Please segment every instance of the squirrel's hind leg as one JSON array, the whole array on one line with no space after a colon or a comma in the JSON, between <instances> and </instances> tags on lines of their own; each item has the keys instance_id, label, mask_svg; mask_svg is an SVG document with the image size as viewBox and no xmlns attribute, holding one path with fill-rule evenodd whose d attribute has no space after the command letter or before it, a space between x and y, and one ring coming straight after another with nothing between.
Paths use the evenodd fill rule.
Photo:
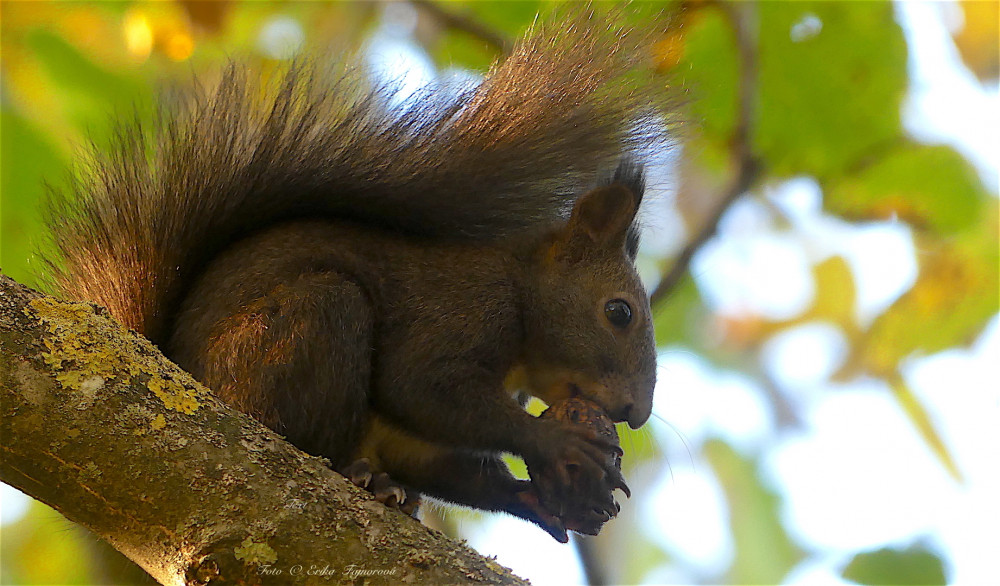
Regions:
<instances>
[{"instance_id":1,"label":"squirrel's hind leg","mask_svg":"<svg viewBox=\"0 0 1000 586\"><path fill-rule=\"evenodd\" d=\"M187 354L190 358L179 362L234 407L255 417L307 453L328 458L336 470L350 463L366 428L372 361L373 318L370 303L359 286L339 273L328 271L301 275L266 289L265 293L249 301L228 294L221 278L211 300L183 316L190 324L179 323L173 342L180 358ZM202 290L211 289L212 283L202 283Z\"/></svg>"}]
</instances>

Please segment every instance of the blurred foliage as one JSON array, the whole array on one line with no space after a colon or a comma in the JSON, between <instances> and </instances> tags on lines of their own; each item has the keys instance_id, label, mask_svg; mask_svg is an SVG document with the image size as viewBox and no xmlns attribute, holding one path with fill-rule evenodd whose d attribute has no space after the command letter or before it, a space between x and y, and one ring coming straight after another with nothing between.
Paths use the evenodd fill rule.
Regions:
<instances>
[{"instance_id":1,"label":"blurred foliage","mask_svg":"<svg viewBox=\"0 0 1000 586\"><path fill-rule=\"evenodd\" d=\"M730 510L730 527L735 542L736 556L723 581L731 584L778 583L804 556L804 552L792 542L782 525L779 517L780 499L773 489L761 480L758 469L759 463L745 458L724 442L712 439L704 445L705 454L715 474L725 491Z\"/></svg>"},{"instance_id":2,"label":"blurred foliage","mask_svg":"<svg viewBox=\"0 0 1000 586\"><path fill-rule=\"evenodd\" d=\"M983 81L996 81L1000 75L1000 53L997 49L1000 44L1000 3L990 0L963 1L957 5L962 14L963 22L954 35L956 45L966 65Z\"/></svg>"},{"instance_id":3,"label":"blurred foliage","mask_svg":"<svg viewBox=\"0 0 1000 586\"><path fill-rule=\"evenodd\" d=\"M91 584L95 582L94 568L89 555L87 540L93 541L95 537L78 530L57 512L33 500L27 515L14 523L5 524L2 529L4 538L0 542L0 584L27 584L52 585Z\"/></svg>"},{"instance_id":4,"label":"blurred foliage","mask_svg":"<svg viewBox=\"0 0 1000 586\"><path fill-rule=\"evenodd\" d=\"M893 548L882 548L876 551L857 554L844 569L842 574L847 580L868 585L925 585L929 586L946 584L945 569L939 557L920 544L916 544L901 550Z\"/></svg>"},{"instance_id":5,"label":"blurred foliage","mask_svg":"<svg viewBox=\"0 0 1000 586\"><path fill-rule=\"evenodd\" d=\"M913 287L867 324L858 318L856 277L845 259L835 254L816 259L811 269L816 294L798 316L779 320L750 312L722 314L713 309L693 278L685 277L654 310L659 345L695 352L720 369L741 371L767 389L773 387L759 366L762 346L777 334L802 324L829 323L843 332L850 350L831 380L848 381L871 376L880 379L943 467L956 479L962 475L931 414L908 387L900 369L906 360L970 343L998 310L998 207L969 162L950 146L916 143L901 127L901 107L908 85L906 44L891 3L765 2L755 5L688 1L677 15L677 2L650 2L635 6L633 19L654 34L649 50L652 63L685 97L684 159L674 211L691 234L697 233L742 156L753 155L761 169L748 196L768 206L767 191L789 177L812 177L822 188L824 211L854 225L890 219L909 225L917 253L918 274ZM294 52L337 54L363 46L376 37L409 32L438 66L484 71L499 55L495 46L460 23L474 23L509 41L558 2L451 2L435 4L458 19L450 23L430 13L367 2L4 2L2 17L2 145L0 149L0 267L13 278L36 286L43 271L33 251L45 246L40 217L46 184L59 186L88 139L100 144L107 138L111 115L131 110L149 117L157 87L198 76L211 78L218 65L234 55L267 69ZM781 581L796 564L817 554L788 535L780 513L782 495L760 474L762 451L745 454L717 438L690 447L692 457L704 461L725 492L735 556L722 574L695 568L649 533L635 502L664 470L664 451L647 431L622 430L627 470L636 497L593 544L612 582L639 582L668 564L693 580L709 582L771 583ZM54 513L36 504L28 518L4 527L2 583L85 583L93 580L78 534L49 519ZM945 565L936 554L921 548L887 549L855 555L842 575L860 583L945 583ZM997 2L961 3L965 24L953 33L963 59L982 80L997 78ZM752 119L741 121L741 68L752 67ZM751 46L741 46L735 33L737 18L749 19ZM750 153L740 153L733 134L742 122L749 130ZM788 224L776 210L769 229L791 234ZM655 266L670 267L670 257L652 259Z\"/></svg>"},{"instance_id":6,"label":"blurred foliage","mask_svg":"<svg viewBox=\"0 0 1000 586\"><path fill-rule=\"evenodd\" d=\"M899 108L906 88L906 48L902 32L894 20L891 3L869 3L853 7L831 2L806 2L789 5L778 1L760 4L758 118L755 122L755 148L767 161L769 170L776 176L806 174L825 181L837 179L885 144L897 140L901 133Z\"/></svg>"}]
</instances>

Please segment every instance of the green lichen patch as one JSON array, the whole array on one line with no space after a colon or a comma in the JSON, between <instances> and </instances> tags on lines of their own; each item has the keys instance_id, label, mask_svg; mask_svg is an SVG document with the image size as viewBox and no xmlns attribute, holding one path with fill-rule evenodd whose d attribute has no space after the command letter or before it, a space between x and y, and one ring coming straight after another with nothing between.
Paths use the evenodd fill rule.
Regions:
<instances>
[{"instance_id":1,"label":"green lichen patch","mask_svg":"<svg viewBox=\"0 0 1000 586\"><path fill-rule=\"evenodd\" d=\"M249 535L240 545L233 550L236 558L246 563L265 564L272 564L276 562L278 558L277 552L265 542L255 542Z\"/></svg>"},{"instance_id":2,"label":"green lichen patch","mask_svg":"<svg viewBox=\"0 0 1000 586\"><path fill-rule=\"evenodd\" d=\"M141 375L143 384L157 396L167 408L187 414L197 411L210 392L172 363L157 360L158 354L148 341L136 337L119 324L104 315L99 315L91 304L79 303L65 303L46 298L38 298L29 302L29 306L48 334L43 339L42 361L55 372L55 378L64 389L75 391L80 399L80 408L87 408L93 401L97 392L106 387L106 382L117 377L128 384ZM31 315L27 307L24 313Z\"/></svg>"},{"instance_id":3,"label":"green lichen patch","mask_svg":"<svg viewBox=\"0 0 1000 586\"><path fill-rule=\"evenodd\" d=\"M166 419L162 414L158 414L152 420L150 425L153 430L156 431L162 430L166 425Z\"/></svg>"}]
</instances>

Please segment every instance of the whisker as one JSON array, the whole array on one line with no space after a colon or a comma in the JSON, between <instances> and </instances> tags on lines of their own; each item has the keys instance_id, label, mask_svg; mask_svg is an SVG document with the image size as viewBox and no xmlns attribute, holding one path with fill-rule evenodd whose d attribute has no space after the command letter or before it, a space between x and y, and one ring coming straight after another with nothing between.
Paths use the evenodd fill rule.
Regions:
<instances>
[{"instance_id":1,"label":"whisker","mask_svg":"<svg viewBox=\"0 0 1000 586\"><path fill-rule=\"evenodd\" d=\"M665 418L654 411L651 416L664 424L678 437L684 447L689 459L689 462L692 468L694 468L694 463L693 454L690 448L688 441L675 425L671 423Z\"/></svg>"}]
</instances>

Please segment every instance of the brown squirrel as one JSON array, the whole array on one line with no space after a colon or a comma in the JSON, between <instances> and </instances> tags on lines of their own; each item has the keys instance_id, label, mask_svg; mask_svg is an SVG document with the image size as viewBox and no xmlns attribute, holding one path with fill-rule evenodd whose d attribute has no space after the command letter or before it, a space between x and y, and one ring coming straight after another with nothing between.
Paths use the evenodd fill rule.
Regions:
<instances>
[{"instance_id":1,"label":"brown squirrel","mask_svg":"<svg viewBox=\"0 0 1000 586\"><path fill-rule=\"evenodd\" d=\"M527 394L551 403L577 396L598 404L611 419L638 428L650 417L656 368L650 303L633 265L638 244L636 213L645 191L640 155L663 134L648 94L626 81L638 47L628 34L584 17L532 33L472 91L452 93L432 87L400 107L390 107L391 91L369 85L355 72L331 79L314 66L292 65L276 84L256 85L242 68L231 66L216 87L164 107L155 126L122 125L113 148L97 153L67 196L57 197L50 220L59 256L52 263L62 295L100 303L126 325L142 333L227 401L362 484L369 483L382 501L405 506L422 493L462 505L511 513L535 523L564 543L569 529L594 533L619 510L611 492L628 487L606 453L615 447L586 428L528 414L523 407ZM531 480L517 480L499 457L504 452L524 457Z\"/></svg>"}]
</instances>

